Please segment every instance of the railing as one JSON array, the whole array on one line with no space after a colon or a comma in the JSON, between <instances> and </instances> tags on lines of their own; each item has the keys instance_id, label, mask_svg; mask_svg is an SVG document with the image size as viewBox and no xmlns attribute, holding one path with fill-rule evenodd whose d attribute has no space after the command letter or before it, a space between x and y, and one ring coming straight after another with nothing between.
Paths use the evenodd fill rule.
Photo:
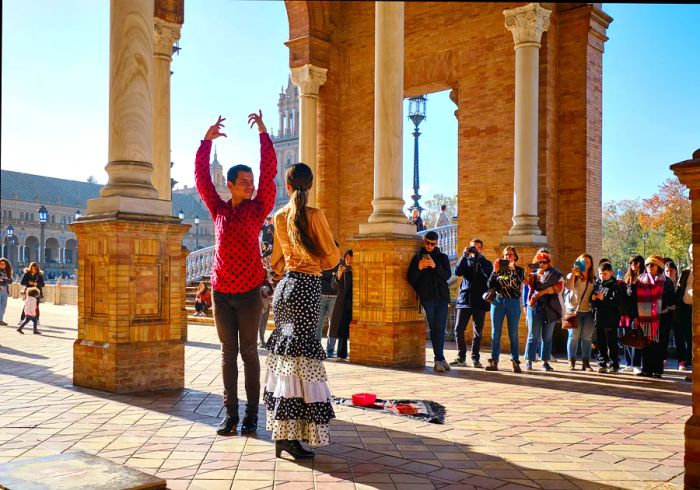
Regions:
<instances>
[{"instance_id":1,"label":"railing","mask_svg":"<svg viewBox=\"0 0 700 490\"><path fill-rule=\"evenodd\" d=\"M210 246L193 252L188 255L186 261L186 282L197 281L205 276L210 275L212 267L215 250L215 246ZM457 225L452 224L423 231L416 234L422 237L429 231L435 231L438 235L438 240L439 246L443 253L447 254L450 260L454 260L458 257L457 250Z\"/></svg>"},{"instance_id":2,"label":"railing","mask_svg":"<svg viewBox=\"0 0 700 490\"><path fill-rule=\"evenodd\" d=\"M186 259L186 282L201 280L203 277L211 274L215 250L215 246L211 246L189 253Z\"/></svg>"},{"instance_id":3,"label":"railing","mask_svg":"<svg viewBox=\"0 0 700 490\"><path fill-rule=\"evenodd\" d=\"M458 257L457 250L457 225L452 224L425 230L417 233L419 236L423 237L430 231L435 231L438 235L438 245L441 251L448 256L450 260L454 260Z\"/></svg>"},{"instance_id":4,"label":"railing","mask_svg":"<svg viewBox=\"0 0 700 490\"><path fill-rule=\"evenodd\" d=\"M78 299L78 285L66 285L59 283L53 285L49 284L45 285L43 289L44 302L49 302L58 305L77 305ZM10 283L9 293L12 298L20 298L21 292L24 287L19 282Z\"/></svg>"}]
</instances>

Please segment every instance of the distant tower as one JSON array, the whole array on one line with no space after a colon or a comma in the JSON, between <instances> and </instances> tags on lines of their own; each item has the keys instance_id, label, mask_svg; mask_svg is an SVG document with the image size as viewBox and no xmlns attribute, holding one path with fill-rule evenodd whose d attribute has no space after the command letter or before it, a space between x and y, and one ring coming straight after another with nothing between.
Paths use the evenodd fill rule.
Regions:
<instances>
[{"instance_id":1,"label":"distant tower","mask_svg":"<svg viewBox=\"0 0 700 490\"><path fill-rule=\"evenodd\" d=\"M279 123L277 134L272 134L271 138L277 154L278 164L278 171L275 179L277 190L274 211L285 205L289 199L286 190L284 176L287 169L293 164L299 162L299 134L298 130L299 120L299 107L298 88L291 81L289 77L286 89L282 87L278 100Z\"/></svg>"},{"instance_id":2,"label":"distant tower","mask_svg":"<svg viewBox=\"0 0 700 490\"><path fill-rule=\"evenodd\" d=\"M225 178L223 174L223 167L219 162L217 156L217 151L215 146L214 150L214 154L212 162L210 164L210 174L213 182L216 187L225 186Z\"/></svg>"}]
</instances>

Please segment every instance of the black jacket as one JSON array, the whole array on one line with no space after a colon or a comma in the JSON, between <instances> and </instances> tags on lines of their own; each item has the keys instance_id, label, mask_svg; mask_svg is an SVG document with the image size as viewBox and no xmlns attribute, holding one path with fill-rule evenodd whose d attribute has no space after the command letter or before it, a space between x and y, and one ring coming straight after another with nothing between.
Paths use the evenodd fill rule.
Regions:
<instances>
[{"instance_id":1,"label":"black jacket","mask_svg":"<svg viewBox=\"0 0 700 490\"><path fill-rule=\"evenodd\" d=\"M673 321L681 321L683 317L683 310L685 309L692 308L691 305L688 305L683 302L683 297L685 294L688 285L688 281L690 273L690 269L686 267L681 273L679 279L678 286L675 292L676 296L676 307L674 311Z\"/></svg>"},{"instance_id":2,"label":"black jacket","mask_svg":"<svg viewBox=\"0 0 700 490\"><path fill-rule=\"evenodd\" d=\"M42 271L35 275L31 273L29 269L25 269L24 275L21 280L21 285L28 287L32 287L28 282L37 282L36 286L40 291L41 295L43 295L43 289L45 285Z\"/></svg>"},{"instance_id":3,"label":"black jacket","mask_svg":"<svg viewBox=\"0 0 700 490\"><path fill-rule=\"evenodd\" d=\"M623 281L619 281L613 277L608 281L604 282L599 279L595 281L595 289L603 291L604 295L603 300L591 299L591 305L594 316L595 326L608 329L617 328L619 325L621 313L626 296L626 286Z\"/></svg>"},{"instance_id":4,"label":"black jacket","mask_svg":"<svg viewBox=\"0 0 700 490\"><path fill-rule=\"evenodd\" d=\"M338 268L340 264L337 264L334 268L322 271L321 280L321 296L336 296L337 290L335 284L335 277L336 277Z\"/></svg>"},{"instance_id":5,"label":"black jacket","mask_svg":"<svg viewBox=\"0 0 700 490\"><path fill-rule=\"evenodd\" d=\"M421 302L431 302L450 299L450 294L447 282L452 274L448 256L440 251L439 247L434 247L433 251L429 253L423 246L420 251L413 257L410 263L407 276L409 282L418 295ZM423 254L429 254L432 259L436 264L436 268L425 268L421 270L418 269L418 264Z\"/></svg>"},{"instance_id":6,"label":"black jacket","mask_svg":"<svg viewBox=\"0 0 700 490\"><path fill-rule=\"evenodd\" d=\"M478 254L475 258L468 255L463 255L457 264L455 270L455 275L462 277L457 302L457 308L472 308L483 311L490 311L490 304L483 300L482 296L488 289L487 282L493 271L493 265L482 254Z\"/></svg>"},{"instance_id":7,"label":"black jacket","mask_svg":"<svg viewBox=\"0 0 700 490\"><path fill-rule=\"evenodd\" d=\"M349 338L349 326L352 319L353 289L353 281L352 268L350 267L345 271L339 280L335 274L332 281L334 288L338 289L333 311L331 315L331 323L328 336L338 338Z\"/></svg>"}]
</instances>

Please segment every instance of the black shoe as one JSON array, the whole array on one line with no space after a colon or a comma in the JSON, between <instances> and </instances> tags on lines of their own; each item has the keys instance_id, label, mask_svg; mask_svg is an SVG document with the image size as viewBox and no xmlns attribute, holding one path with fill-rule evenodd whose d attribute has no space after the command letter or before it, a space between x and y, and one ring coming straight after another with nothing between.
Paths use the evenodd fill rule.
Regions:
<instances>
[{"instance_id":1,"label":"black shoe","mask_svg":"<svg viewBox=\"0 0 700 490\"><path fill-rule=\"evenodd\" d=\"M21 334L24 334L23 330L22 332L22 327L20 327L15 330Z\"/></svg>"},{"instance_id":2,"label":"black shoe","mask_svg":"<svg viewBox=\"0 0 700 490\"><path fill-rule=\"evenodd\" d=\"M35 328L33 331L33 334L37 334L41 335L42 334L39 330Z\"/></svg>"},{"instance_id":3,"label":"black shoe","mask_svg":"<svg viewBox=\"0 0 700 490\"><path fill-rule=\"evenodd\" d=\"M257 429L258 418L257 411L257 406L254 412L249 412L246 409L246 414L243 419L240 432L242 434L246 434L255 433Z\"/></svg>"},{"instance_id":4,"label":"black shoe","mask_svg":"<svg viewBox=\"0 0 700 490\"><path fill-rule=\"evenodd\" d=\"M232 433L230 432L235 432L237 424L238 424L239 420L238 416L232 417L227 414L220 424L216 432L219 435L226 435Z\"/></svg>"},{"instance_id":5,"label":"black shoe","mask_svg":"<svg viewBox=\"0 0 700 490\"><path fill-rule=\"evenodd\" d=\"M316 454L311 451L305 450L298 440L277 440L275 444L275 453L277 458L280 458L282 451L285 451L292 456L295 460L302 459L313 459Z\"/></svg>"},{"instance_id":6,"label":"black shoe","mask_svg":"<svg viewBox=\"0 0 700 490\"><path fill-rule=\"evenodd\" d=\"M8 326L8 324L6 322L2 321L0 321L0 325L3 326Z\"/></svg>"}]
</instances>

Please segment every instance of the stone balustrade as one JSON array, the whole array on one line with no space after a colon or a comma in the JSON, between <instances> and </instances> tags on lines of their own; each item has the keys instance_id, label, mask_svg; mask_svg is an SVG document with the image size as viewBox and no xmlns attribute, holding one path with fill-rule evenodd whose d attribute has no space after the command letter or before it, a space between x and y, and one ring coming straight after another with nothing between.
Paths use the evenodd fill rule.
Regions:
<instances>
[{"instance_id":1,"label":"stone balustrade","mask_svg":"<svg viewBox=\"0 0 700 490\"><path fill-rule=\"evenodd\" d=\"M424 237L429 231L435 231L438 235L438 245L441 251L447 255L451 261L457 259L458 256L457 251L458 238L457 233L457 225L451 224L422 231L417 233L418 236Z\"/></svg>"},{"instance_id":2,"label":"stone balustrade","mask_svg":"<svg viewBox=\"0 0 700 490\"><path fill-rule=\"evenodd\" d=\"M49 302L58 305L77 305L78 301L78 285L66 285L58 283L56 284L48 284L43 287L44 302ZM24 287L19 282L15 282L10 285L9 291L10 297L17 299L21 297L21 292Z\"/></svg>"}]
</instances>

